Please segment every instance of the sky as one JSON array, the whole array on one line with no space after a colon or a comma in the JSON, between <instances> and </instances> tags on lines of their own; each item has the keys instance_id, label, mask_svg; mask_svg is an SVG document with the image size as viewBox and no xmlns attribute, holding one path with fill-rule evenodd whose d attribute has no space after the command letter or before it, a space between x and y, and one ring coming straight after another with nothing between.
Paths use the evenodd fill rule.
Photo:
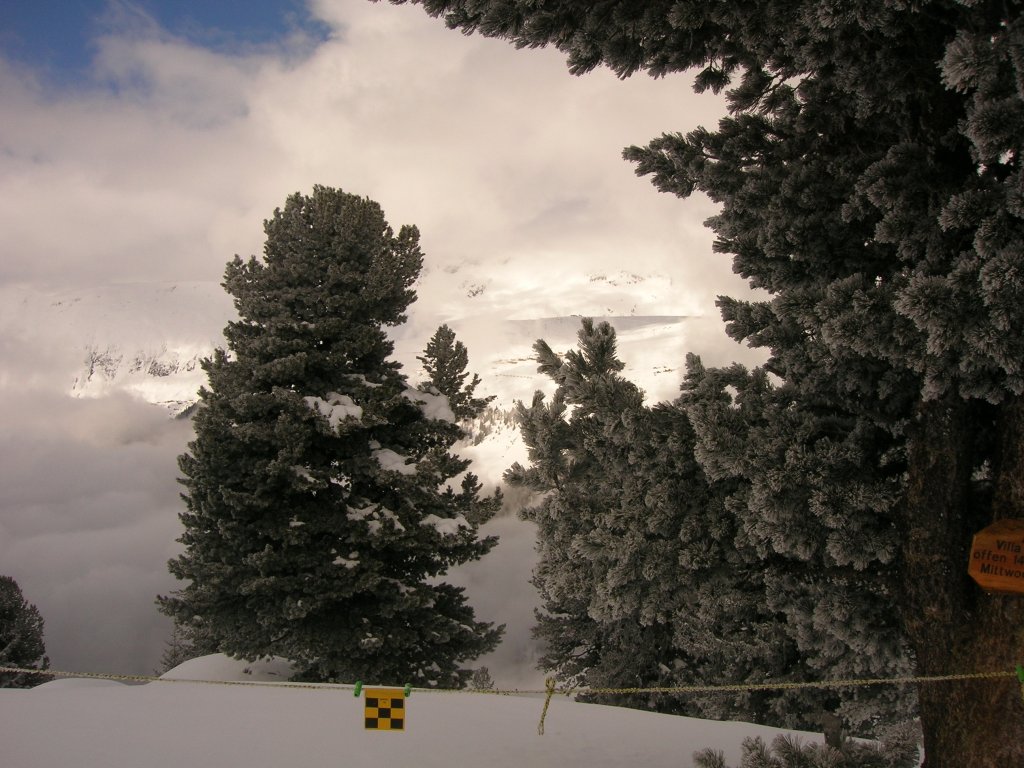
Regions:
<instances>
[{"instance_id":1,"label":"sky","mask_svg":"<svg viewBox=\"0 0 1024 768\"><path fill-rule=\"evenodd\" d=\"M323 40L330 29L311 15L302 0L218 0L212 3L141 0L134 2L104 2L93 0L12 0L3 11L4 24L0 39L8 58L30 66L53 82L73 85L85 82L90 76L90 64L96 48L95 37L112 29L129 27L133 21L142 28L158 26L175 37L226 53L272 47L291 34L307 34L314 40Z\"/></svg>"},{"instance_id":2,"label":"sky","mask_svg":"<svg viewBox=\"0 0 1024 768\"><path fill-rule=\"evenodd\" d=\"M175 460L190 437L189 426L121 393L91 400L70 398L72 370L83 352L64 343L89 329L61 326L62 316L25 325L23 297L80 296L98 286L219 282L228 259L262 250L262 222L290 195L323 183L378 200L393 226L417 224L427 261L409 325L424 341L440 320L474 327L470 351L488 343L491 321L601 313L605 304L594 277L635 273L670 289L634 306L636 314L715 316L715 295L746 292L702 223L716 208L699 195L685 202L658 192L619 156L625 146L715 123L724 110L719 98L692 94L688 75L620 81L606 70L572 78L555 50L518 51L504 43L452 32L416 7L352 0L231 1L13 0L0 9L0 338L0 573L13 576L47 621L47 646L54 666L133 672L152 671L170 627L153 609L153 596L175 587L163 564L176 550L179 505ZM718 331L704 346L721 350L722 362L742 353ZM143 321L143 314L118 321L127 331Z\"/></svg>"}]
</instances>

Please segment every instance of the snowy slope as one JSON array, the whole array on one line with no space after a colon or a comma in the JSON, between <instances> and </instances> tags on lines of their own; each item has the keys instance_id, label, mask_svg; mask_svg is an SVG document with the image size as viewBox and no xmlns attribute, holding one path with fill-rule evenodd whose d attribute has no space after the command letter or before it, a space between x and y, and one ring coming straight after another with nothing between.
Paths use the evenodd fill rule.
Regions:
<instances>
[{"instance_id":1,"label":"snowy slope","mask_svg":"<svg viewBox=\"0 0 1024 768\"><path fill-rule=\"evenodd\" d=\"M25 343L50 349L55 356L60 388L77 397L101 397L124 391L142 400L166 407L173 415L196 400L196 391L206 380L199 361L223 341L221 330L234 313L231 299L217 283L198 283L151 283L108 285L72 291L48 292L13 286L0 288L0 337L18 337Z\"/></svg>"},{"instance_id":2,"label":"snowy slope","mask_svg":"<svg viewBox=\"0 0 1024 768\"><path fill-rule=\"evenodd\" d=\"M179 498L174 457L186 448L187 425L164 419L162 409L175 414L194 399L205 378L198 361L222 342L221 331L234 314L231 299L216 282L205 283L110 285L72 291L45 291L14 286L0 287L0 390L7 408L3 437L11 448L4 491L5 527L0 546L6 568L28 587L47 619L48 644L54 663L88 671L150 671L158 661L169 626L153 609L153 595L175 588L164 563L177 552ZM495 405L508 410L517 399L529 401L537 388L550 392L553 385L537 373L531 345L542 336L559 353L574 346L581 314L614 317L627 374L657 400L675 396L686 351L702 352L709 363L729 361L745 350L724 343L718 319L690 316L671 281L657 275L577 275L546 283L539 277L470 266L425 274L408 324L395 330L396 354L413 383L422 377L416 357L439 324L448 323L470 350L470 369L482 375L481 394L497 395ZM449 579L466 588L479 618L508 625L500 648L475 663L488 666L499 684L523 687L541 682L534 665L538 651L530 635L537 598L529 579L535 556L533 527L515 516L524 499L507 497L507 509L483 531L500 537L500 545L484 559L455 570ZM490 488L499 483L504 469L527 458L517 429L500 413L456 451L473 461L473 470ZM114 613L118 622L94 622L93 617Z\"/></svg>"},{"instance_id":3,"label":"snowy slope","mask_svg":"<svg viewBox=\"0 0 1024 768\"><path fill-rule=\"evenodd\" d=\"M366 731L363 726L363 700L355 698L351 689L332 686L302 689L267 686L229 686L182 682L155 682L143 685L125 685L104 680L57 680L32 690L0 690L0 763L6 768L183 768L283 768L380 768L387 766L418 768L457 768L475 766L503 768L586 766L590 768L690 768L694 752L708 747L723 751L730 764L738 765L742 738L759 734L768 742L784 731L741 723L719 723L575 702L556 695L546 715L544 736L537 733L544 697L413 691L407 702L408 729L402 733ZM279 680L281 670L243 664L220 657L205 657L180 666L165 677L211 680Z\"/></svg>"},{"instance_id":4,"label":"snowy slope","mask_svg":"<svg viewBox=\"0 0 1024 768\"><path fill-rule=\"evenodd\" d=\"M515 400L529 400L535 390L549 385L536 371L531 345L543 337L558 353L574 346L581 316L610 320L619 333L621 356L627 364L625 373L644 389L651 400L671 399L677 390L686 351L695 351L720 362L743 356L744 350L724 340L718 317L689 315L672 281L663 276L628 274L577 276L578 283L497 285L500 275L475 273L466 268L466 274L428 273L418 287L420 299L412 307L409 324L391 331L396 344L395 354L412 380L422 376L417 358L438 324L448 323L470 350L471 369L483 378L482 393L496 395L501 407L510 407ZM221 329L235 316L231 298L216 282L109 284L88 289L49 292L14 286L0 287L0 335L51 350L59 361L62 387L75 396L96 398L123 392L178 413L193 401L205 378L199 361L224 343Z\"/></svg>"}]
</instances>

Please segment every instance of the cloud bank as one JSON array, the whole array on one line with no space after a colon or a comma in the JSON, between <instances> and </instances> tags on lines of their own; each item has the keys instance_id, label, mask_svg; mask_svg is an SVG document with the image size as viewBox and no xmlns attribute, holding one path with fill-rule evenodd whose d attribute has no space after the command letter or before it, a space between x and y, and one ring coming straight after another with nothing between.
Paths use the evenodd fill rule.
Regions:
<instances>
[{"instance_id":1,"label":"cloud bank","mask_svg":"<svg viewBox=\"0 0 1024 768\"><path fill-rule=\"evenodd\" d=\"M491 339L489 322L520 318L602 312L593 276L627 270L671 283L671 301L637 302L636 314L714 315L714 295L746 292L723 257L711 254L711 235L701 224L715 208L699 195L685 203L657 192L619 157L624 146L715 122L724 109L718 98L693 95L688 77L620 81L604 70L574 79L556 51L516 51L501 42L453 34L417 8L346 0L314 0L310 10L332 31L323 42L299 36L285 44L233 53L209 49L170 34L140 12L107 20L88 77L74 87L53 86L25 67L0 58L0 225L3 232L0 286L62 291L109 283L219 281L229 258L262 251L262 222L291 193L324 183L380 201L393 226L417 224L427 258L411 325L401 342L421 348L439 321L473 327L471 354ZM145 673L153 670L170 627L151 605L155 595L175 587L163 564L176 550L179 505L175 460L191 435L187 423L168 421L161 410L121 396L91 400L70 399L66 377L76 351L49 345L48 335L8 323L0 331L0 570L15 577L47 621L47 646L56 667ZM511 545L491 569L522 569L523 541L510 531ZM501 606L490 601L486 616L502 622ZM521 632L509 652L528 655ZM475 570L464 577L471 586L483 577Z\"/></svg>"}]
</instances>

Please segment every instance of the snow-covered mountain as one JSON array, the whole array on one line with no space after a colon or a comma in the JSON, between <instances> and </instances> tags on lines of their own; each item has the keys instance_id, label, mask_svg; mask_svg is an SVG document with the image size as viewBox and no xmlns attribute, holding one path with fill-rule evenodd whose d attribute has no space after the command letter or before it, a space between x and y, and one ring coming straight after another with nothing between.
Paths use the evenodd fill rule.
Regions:
<instances>
[{"instance_id":1,"label":"snow-covered mountain","mask_svg":"<svg viewBox=\"0 0 1024 768\"><path fill-rule=\"evenodd\" d=\"M65 573L52 590L38 589L36 599L47 616L48 648L55 665L143 672L159 658L167 628L152 607L153 595L173 589L163 563L176 552L178 497L174 460L189 437L183 423L161 417L158 407L174 415L193 400L206 378L198 362L223 342L222 329L235 314L231 299L216 282L117 285L54 292L15 286L0 287L0 398L8 408L4 423L9 475L4 524L13 535L0 540L8 566L27 583L46 584L59 558ZM540 277L466 267L424 274L407 324L394 330L395 355L414 384L423 377L416 359L439 324L449 324L470 351L470 368L482 376L481 394L495 394L495 406L508 411L517 399L529 401L537 388L550 392L554 386L537 372L531 345L542 337L558 352L573 348L581 316L609 317L618 330L625 374L644 388L652 401L675 397L686 351L702 353L709 364L727 363L745 350L727 341L715 316L697 317L668 277L625 274L565 277L545 283ZM505 641L481 662L512 685L539 685L535 662L538 650L530 634L537 597L529 581L534 555L534 530L514 514L522 500L508 493L506 512L488 523L487 534L499 536L501 544L485 558L450 573L451 582L466 588L481 619L508 625ZM472 438L457 448L487 485L494 486L512 463L525 460L524 445L506 413L498 411L484 418ZM106 613L118 617L107 637L85 617ZM138 639L126 663L122 637ZM75 542L62 551L59 540ZM158 404L151 409L132 400Z\"/></svg>"},{"instance_id":2,"label":"snow-covered mountain","mask_svg":"<svg viewBox=\"0 0 1024 768\"><path fill-rule=\"evenodd\" d=\"M76 396L99 397L111 391L123 390L149 402L167 407L174 414L182 412L195 402L196 393L205 380L201 365L202 358L210 354L212 346L185 346L168 349L166 345L154 346L127 350L115 345L88 345L83 351L82 369L73 379L70 392Z\"/></svg>"},{"instance_id":3,"label":"snow-covered mountain","mask_svg":"<svg viewBox=\"0 0 1024 768\"><path fill-rule=\"evenodd\" d=\"M604 274L582 277L579 283L541 290L526 283L516 291L466 276L442 272L426 275L419 289L420 300L412 309L410 323L394 332L397 356L412 380L421 375L417 356L438 324L447 322L470 349L471 367L483 377L482 389L509 406L515 399L527 399L546 382L536 373L532 349L535 340L542 337L558 351L572 347L583 315L610 320L619 333L621 355L628 365L626 373L643 386L653 400L672 397L680 379L679 370L688 343L699 345L709 326L709 318L687 316L675 300L673 282L662 275ZM198 361L224 342L221 331L234 314L231 297L215 282L106 285L83 290L49 292L17 287L6 287L0 297L0 333L22 335L59 351L68 365L66 388L74 396L99 397L121 390L178 412L196 399L196 391L205 378ZM462 299L456 308L450 300L457 294ZM717 318L710 318L710 326L718 326Z\"/></svg>"},{"instance_id":4,"label":"snow-covered mountain","mask_svg":"<svg viewBox=\"0 0 1024 768\"><path fill-rule=\"evenodd\" d=\"M552 384L537 372L532 344L543 337L558 353L574 347L582 316L609 320L618 332L620 357L627 363L624 374L643 388L652 402L676 396L686 351L697 351L714 363L729 361L742 349L726 342L718 318L688 315L684 297L668 276L626 273L579 275L545 284L495 268L465 267L426 272L418 286L419 300L413 305L408 324L392 330L397 358L414 384L425 376L416 358L437 326L446 322L469 348L471 369L482 377L481 394L494 395L496 408L510 410L517 400L529 401L536 390L552 391ZM163 407L176 416L196 401L198 388L206 382L200 361L223 343L222 329L235 315L231 298L219 284L212 282L120 284L51 292L14 286L0 289L0 339L20 338L23 346L49 350L50 376L57 377L57 388L76 397L101 398L120 392ZM507 466L525 456L516 431L508 422L490 426L487 439L466 447L483 476L496 480ZM7 366L17 368L18 360L7 360Z\"/></svg>"},{"instance_id":5,"label":"snow-covered mountain","mask_svg":"<svg viewBox=\"0 0 1024 768\"><path fill-rule=\"evenodd\" d=\"M199 361L223 342L222 329L234 313L231 297L215 282L122 284L52 292L20 287L4 287L0 293L0 337L20 339L24 344L50 350L51 375L58 377L57 388L77 397L102 397L117 392L126 392L142 400L165 407L175 415L197 400L198 387L206 380Z\"/></svg>"}]
</instances>

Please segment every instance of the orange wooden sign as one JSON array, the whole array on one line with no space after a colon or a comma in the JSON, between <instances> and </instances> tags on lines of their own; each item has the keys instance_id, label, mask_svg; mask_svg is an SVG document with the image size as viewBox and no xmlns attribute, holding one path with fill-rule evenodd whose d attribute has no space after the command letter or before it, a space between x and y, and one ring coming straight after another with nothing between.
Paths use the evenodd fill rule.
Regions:
<instances>
[{"instance_id":1,"label":"orange wooden sign","mask_svg":"<svg viewBox=\"0 0 1024 768\"><path fill-rule=\"evenodd\" d=\"M992 592L1024 594L1024 520L1003 519L996 522L976 534L972 543L968 573L983 589Z\"/></svg>"}]
</instances>

